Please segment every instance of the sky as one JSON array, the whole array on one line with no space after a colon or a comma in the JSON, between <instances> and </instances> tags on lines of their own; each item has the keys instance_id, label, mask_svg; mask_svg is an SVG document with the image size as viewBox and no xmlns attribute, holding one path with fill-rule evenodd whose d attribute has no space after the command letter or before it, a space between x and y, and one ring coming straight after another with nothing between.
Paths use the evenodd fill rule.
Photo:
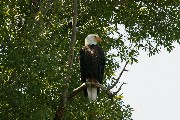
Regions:
<instances>
[{"instance_id":1,"label":"sky","mask_svg":"<svg viewBox=\"0 0 180 120\"><path fill-rule=\"evenodd\" d=\"M139 62L132 65L128 65L127 68L129 71L124 73L121 79L123 81L129 84L123 85L121 92L122 92L124 97L123 100L125 104L129 104L134 110L133 114L132 116L133 120L180 120L180 45L176 45L176 46L172 52L170 53L164 50L158 54L154 56L148 57L145 53L141 52L138 58Z\"/></svg>"}]
</instances>

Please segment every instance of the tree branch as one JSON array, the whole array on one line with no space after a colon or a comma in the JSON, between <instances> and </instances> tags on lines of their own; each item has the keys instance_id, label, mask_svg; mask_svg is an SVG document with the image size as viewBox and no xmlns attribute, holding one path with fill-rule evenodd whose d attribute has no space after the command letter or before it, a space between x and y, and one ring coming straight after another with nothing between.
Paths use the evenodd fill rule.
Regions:
<instances>
[{"instance_id":1,"label":"tree branch","mask_svg":"<svg viewBox=\"0 0 180 120\"><path fill-rule=\"evenodd\" d=\"M72 99L72 98L78 94L78 93L86 88L86 84L84 83L78 87L71 92L68 97L68 100Z\"/></svg>"},{"instance_id":2,"label":"tree branch","mask_svg":"<svg viewBox=\"0 0 180 120\"><path fill-rule=\"evenodd\" d=\"M123 85L126 84L128 84L123 82L120 86L118 90L117 91L113 93L113 96L117 95L117 93L121 90Z\"/></svg>"},{"instance_id":3,"label":"tree branch","mask_svg":"<svg viewBox=\"0 0 180 120\"><path fill-rule=\"evenodd\" d=\"M114 80L116 80L113 85L109 86L108 89L109 90L116 86L120 79L124 71L128 71L125 69L128 63L128 62L127 60L122 70L117 79Z\"/></svg>"},{"instance_id":4,"label":"tree branch","mask_svg":"<svg viewBox=\"0 0 180 120\"><path fill-rule=\"evenodd\" d=\"M118 94L117 93L121 90L123 85L125 84L127 84L123 82L120 86L118 90L115 92L110 92L109 89L104 86L98 82L87 82L82 84L71 92L68 97L68 101L72 99L74 97L80 92L85 89L85 88L89 86L93 86L101 88L108 96L110 99L113 99L114 96Z\"/></svg>"},{"instance_id":5,"label":"tree branch","mask_svg":"<svg viewBox=\"0 0 180 120\"><path fill-rule=\"evenodd\" d=\"M75 89L69 94L68 99L69 100L73 98L75 96L81 91L85 89L84 88L88 87L89 86L93 86L101 88L109 97L110 98L114 97L113 96L113 92L112 94L106 87L101 84L97 82L88 82L84 83Z\"/></svg>"},{"instance_id":6,"label":"tree branch","mask_svg":"<svg viewBox=\"0 0 180 120\"><path fill-rule=\"evenodd\" d=\"M124 71L126 71L128 70L125 70L126 66L127 66L128 62L126 62L123 68L123 69L116 80L116 81L112 86L108 87L107 88L98 82L88 82L84 83L75 89L67 96L67 93L66 96L66 102L64 103L63 100L64 102L64 97L63 99L64 95L62 98L62 102L58 108L58 112L56 113L57 119L55 120L59 120L62 119L63 114L64 112L64 108L67 102L75 96L81 91L85 88L89 86L93 86L101 88L108 96L109 98L113 99L114 96L118 94L117 93L121 90L123 85L127 83L122 82L124 83L120 85L119 89L115 92L111 93L113 92L110 92L110 88L111 89L115 86L116 86L120 79ZM64 106L63 103L65 104Z\"/></svg>"},{"instance_id":7,"label":"tree branch","mask_svg":"<svg viewBox=\"0 0 180 120\"><path fill-rule=\"evenodd\" d=\"M70 48L68 62L68 67L67 71L66 76L63 82L64 82L65 86L62 93L61 100L60 104L59 105L54 119L57 120L61 120L63 117L64 111L64 107L65 109L68 97L68 94L69 80L71 76L72 65L73 63L74 53L74 49L76 38L76 34L77 30L76 32L77 16L77 0L73 0L73 16L72 29L72 33L70 46L71 46Z\"/></svg>"}]
</instances>

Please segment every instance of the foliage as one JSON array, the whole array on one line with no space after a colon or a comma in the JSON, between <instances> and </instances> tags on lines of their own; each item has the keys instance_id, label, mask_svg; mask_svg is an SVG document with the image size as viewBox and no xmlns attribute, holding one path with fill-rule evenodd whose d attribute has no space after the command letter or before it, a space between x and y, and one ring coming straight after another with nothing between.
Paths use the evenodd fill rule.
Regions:
<instances>
[{"instance_id":1,"label":"foliage","mask_svg":"<svg viewBox=\"0 0 180 120\"><path fill-rule=\"evenodd\" d=\"M60 100L60 96L64 87L63 82L67 72L67 64L72 30L72 2L68 0L1 0L0 9L0 75L0 119L33 119L37 120L42 119L52 119ZM179 1L177 0L166 1L162 0L157 1L151 0L147 1L133 0L129 1L125 0L117 1L119 0L78 0L78 21L77 25L78 29L76 45L74 49L75 54L72 73L70 81L69 92L80 85L80 80L78 60L78 53L84 42L84 38L91 33L97 33L105 40L102 44L103 49L107 52L113 49L117 49L117 54L107 54L107 63L105 80L111 80L115 70L119 68L119 64L115 61L114 57L120 58L122 62L130 59L132 63L137 61L138 51L142 49L149 52L149 56L159 52L164 46L169 52L173 50L173 43L177 42L180 43L179 34ZM116 100L113 102L107 99L107 96L101 93L99 101L92 104L87 101L82 94L78 95L68 103L64 119L91 119L114 119L127 120L131 119L131 113L132 109L124 104L122 100ZM123 35L118 27L119 24L123 24L128 35L126 39L123 39ZM109 36L115 33L119 35L115 39Z\"/></svg>"}]
</instances>

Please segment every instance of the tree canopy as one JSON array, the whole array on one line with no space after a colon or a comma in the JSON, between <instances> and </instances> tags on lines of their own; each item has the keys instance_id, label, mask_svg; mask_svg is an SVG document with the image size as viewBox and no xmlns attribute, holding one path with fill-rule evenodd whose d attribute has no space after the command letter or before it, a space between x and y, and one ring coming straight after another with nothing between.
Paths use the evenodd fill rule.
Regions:
<instances>
[{"instance_id":1,"label":"tree canopy","mask_svg":"<svg viewBox=\"0 0 180 120\"><path fill-rule=\"evenodd\" d=\"M77 22L76 27L77 31L75 45L73 49L74 54L72 67L69 70L68 62L72 43L71 41L73 24L72 20L73 14L73 2L70 0L1 0L0 9L0 97L0 119L13 119L22 120L30 119L34 120L45 119L53 119L56 113L57 107L60 103L61 95L67 86L69 93L80 85L80 74L78 57L79 51L84 44L84 38L89 34L96 33L104 40L101 45L105 52L107 57L104 81L110 81L102 83L106 86L114 83L115 79L112 74L123 65L118 63L115 58L120 58L121 62L127 62L131 64L137 62L137 58L140 50L145 50L150 56L160 52L164 47L170 53L173 49L173 43L180 43L179 22L180 17L179 10L179 0L151 0L147 1L143 0L83 0L77 0ZM67 104L64 112L63 119L71 120L90 119L110 119L131 120L132 109L129 105L125 105L123 100L117 97L112 102L105 93L101 92L98 101L94 103L90 103L81 93L72 98ZM119 25L123 25L127 35L125 39L119 26ZM65 85L64 79L68 76L69 74L69 86ZM109 53L112 49L116 49L117 53ZM112 36L116 33L116 37Z\"/></svg>"}]
</instances>

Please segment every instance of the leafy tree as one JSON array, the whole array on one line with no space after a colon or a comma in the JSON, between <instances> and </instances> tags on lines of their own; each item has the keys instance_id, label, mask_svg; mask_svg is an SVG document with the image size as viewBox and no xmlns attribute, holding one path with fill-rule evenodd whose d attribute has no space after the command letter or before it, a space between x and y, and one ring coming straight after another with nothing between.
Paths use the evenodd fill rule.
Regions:
<instances>
[{"instance_id":1,"label":"leafy tree","mask_svg":"<svg viewBox=\"0 0 180 120\"><path fill-rule=\"evenodd\" d=\"M102 83L106 86L116 83L116 79L113 77L114 71L122 67L114 58L120 58L121 62L132 63L137 62L136 58L139 54L139 50L145 50L150 56L160 52L162 48L167 49L170 53L173 49L173 43L180 43L179 28L179 0L163 1L165 0L151 0L147 1L137 0L86 0L78 0L77 5L77 10L78 14L77 19L77 24L72 24L73 2L69 0L1 0L0 9L0 75L0 119L33 119L37 120L42 119L53 119L56 113L57 107L62 105L61 100L64 90L68 90L66 95L72 91L80 85L80 75L78 59L79 51L84 44L84 38L91 33L97 33L105 40L101 45L106 52L107 61L104 80L108 80L108 83ZM63 114L62 119L114 119L127 120L131 119L132 109L129 105L125 105L122 100L115 97L114 101L111 101L104 92L100 93L98 102L91 103L85 98L82 93L78 94L67 102ZM72 41L72 31L73 25L77 25L76 41ZM124 25L127 35L126 40L121 32L119 25ZM117 53L109 54L109 51L116 48ZM110 36L113 34L117 34L116 38Z\"/></svg>"}]
</instances>

